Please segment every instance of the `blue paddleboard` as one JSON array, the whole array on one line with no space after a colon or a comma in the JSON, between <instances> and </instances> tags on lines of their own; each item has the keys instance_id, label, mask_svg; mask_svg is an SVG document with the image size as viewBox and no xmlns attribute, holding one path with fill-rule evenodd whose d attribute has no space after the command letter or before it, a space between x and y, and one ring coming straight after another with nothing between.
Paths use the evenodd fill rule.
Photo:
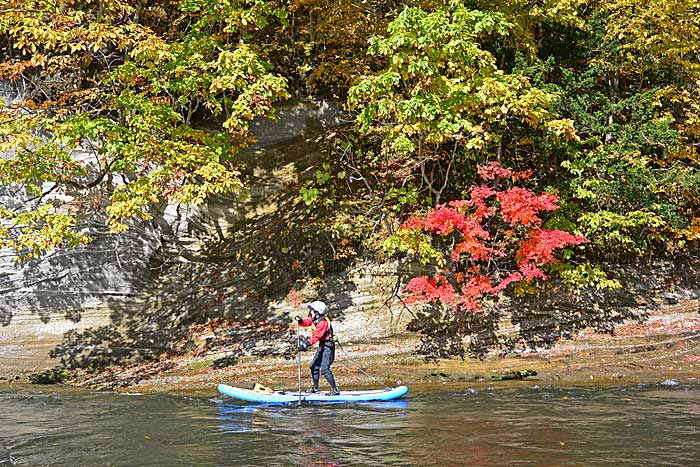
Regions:
<instances>
[{"instance_id":1,"label":"blue paddleboard","mask_svg":"<svg viewBox=\"0 0 700 467\"><path fill-rule=\"evenodd\" d=\"M251 402L264 403L289 403L301 401L312 402L353 402L376 401L386 401L400 398L408 392L408 386L401 386L377 390L355 391L340 391L340 395L330 396L322 392L318 393L282 391L276 391L271 393L254 391L254 390L235 387L224 384L219 384L217 389L222 394L238 399Z\"/></svg>"}]
</instances>

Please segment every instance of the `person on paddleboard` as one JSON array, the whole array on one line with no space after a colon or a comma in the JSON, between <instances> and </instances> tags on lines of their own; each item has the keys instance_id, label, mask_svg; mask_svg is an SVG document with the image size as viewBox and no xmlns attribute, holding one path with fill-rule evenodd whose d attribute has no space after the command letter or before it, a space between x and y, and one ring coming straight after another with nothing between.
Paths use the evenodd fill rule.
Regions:
<instances>
[{"instance_id":1,"label":"person on paddleboard","mask_svg":"<svg viewBox=\"0 0 700 467\"><path fill-rule=\"evenodd\" d=\"M333 329L327 314L327 305L319 300L306 305L310 315L307 318L295 317L297 324L302 327L312 327L312 334L309 341L300 343L299 348L300 351L305 351L318 342L318 348L311 363L310 367L313 384L313 388L309 391L312 393L319 393L319 379L322 374L332 389L327 395L340 395L333 375L330 369L335 357L335 344L333 338Z\"/></svg>"}]
</instances>

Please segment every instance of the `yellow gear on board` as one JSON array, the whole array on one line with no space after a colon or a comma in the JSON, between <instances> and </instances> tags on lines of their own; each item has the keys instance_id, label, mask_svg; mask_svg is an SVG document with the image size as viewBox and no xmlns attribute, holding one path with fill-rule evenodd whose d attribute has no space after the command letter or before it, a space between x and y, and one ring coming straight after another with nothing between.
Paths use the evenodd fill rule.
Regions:
<instances>
[{"instance_id":1,"label":"yellow gear on board","mask_svg":"<svg viewBox=\"0 0 700 467\"><path fill-rule=\"evenodd\" d=\"M253 389L254 392L261 393L274 393L274 390L270 388L264 386L258 383L255 383Z\"/></svg>"}]
</instances>

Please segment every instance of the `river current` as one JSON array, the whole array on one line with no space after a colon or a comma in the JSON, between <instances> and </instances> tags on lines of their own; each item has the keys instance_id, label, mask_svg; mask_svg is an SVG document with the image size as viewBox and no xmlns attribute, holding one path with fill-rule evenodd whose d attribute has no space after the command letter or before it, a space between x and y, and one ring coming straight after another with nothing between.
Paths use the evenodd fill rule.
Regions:
<instances>
[{"instance_id":1,"label":"river current","mask_svg":"<svg viewBox=\"0 0 700 467\"><path fill-rule=\"evenodd\" d=\"M404 400L382 403L268 406L251 405L215 395L204 397L58 392L37 387L23 388L8 386L0 389L0 467L31 466L164 466L324 466L700 466L700 382L695 384L633 386L609 388L556 388L535 386L517 389L478 389L447 387L411 391Z\"/></svg>"}]
</instances>

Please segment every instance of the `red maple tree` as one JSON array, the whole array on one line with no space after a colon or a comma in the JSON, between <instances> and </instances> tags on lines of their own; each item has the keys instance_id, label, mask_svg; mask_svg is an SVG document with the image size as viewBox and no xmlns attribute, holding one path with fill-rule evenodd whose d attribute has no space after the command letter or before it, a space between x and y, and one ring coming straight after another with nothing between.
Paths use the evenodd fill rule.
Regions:
<instances>
[{"instance_id":1,"label":"red maple tree","mask_svg":"<svg viewBox=\"0 0 700 467\"><path fill-rule=\"evenodd\" d=\"M563 231L542 229L541 213L555 211L559 208L557 195L547 193L537 194L525 188L514 186L516 182L530 179L531 171L513 171L493 162L479 169L478 173L484 182L491 182L491 188L485 184L471 187L469 199L452 201L436 208L422 216L411 216L399 229L405 233L450 238L452 246L445 253L447 266L445 270L430 277L424 275L412 278L403 290L410 293L405 302L410 304L432 302L443 303L462 310L479 311L484 297L497 295L510 285L519 281L548 280L542 269L545 265L558 261L554 253L564 247L589 242L586 238Z\"/></svg>"}]
</instances>

